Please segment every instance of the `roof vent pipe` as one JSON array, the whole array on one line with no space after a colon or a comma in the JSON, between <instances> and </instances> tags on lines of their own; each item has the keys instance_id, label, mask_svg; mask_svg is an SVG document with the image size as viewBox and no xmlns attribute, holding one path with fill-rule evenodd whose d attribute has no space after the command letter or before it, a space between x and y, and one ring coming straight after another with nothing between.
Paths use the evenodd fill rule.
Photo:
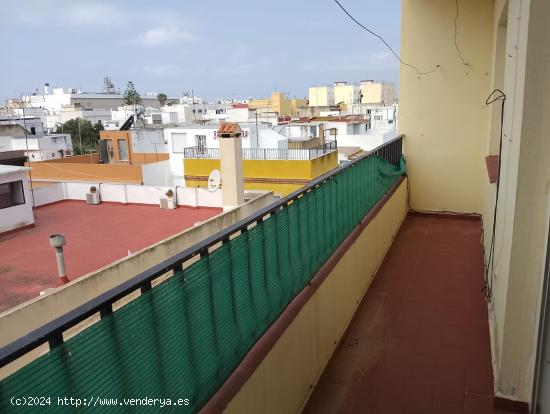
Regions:
<instances>
[{"instance_id":1,"label":"roof vent pipe","mask_svg":"<svg viewBox=\"0 0 550 414\"><path fill-rule=\"evenodd\" d=\"M60 234L54 234L49 236L49 240L50 244L55 250L58 272L58 281L56 287L61 286L69 282L69 280L66 275L65 263L64 258L63 247L66 243L64 235Z\"/></svg>"}]
</instances>

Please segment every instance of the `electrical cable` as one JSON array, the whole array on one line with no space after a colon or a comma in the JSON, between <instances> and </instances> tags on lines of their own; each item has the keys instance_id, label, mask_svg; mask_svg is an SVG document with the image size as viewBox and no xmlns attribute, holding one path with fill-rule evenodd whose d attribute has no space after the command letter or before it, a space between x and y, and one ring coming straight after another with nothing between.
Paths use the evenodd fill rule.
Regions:
<instances>
[{"instance_id":1,"label":"electrical cable","mask_svg":"<svg viewBox=\"0 0 550 414\"><path fill-rule=\"evenodd\" d=\"M458 45L458 28L459 8L459 0L455 0L456 6L456 10L455 23L454 21L455 26L455 30L454 41L456 50L459 57L462 62L465 66L469 66L469 64L464 58Z\"/></svg>"},{"instance_id":2,"label":"electrical cable","mask_svg":"<svg viewBox=\"0 0 550 414\"><path fill-rule=\"evenodd\" d=\"M418 75L425 75L430 74L436 71L440 68L439 64L435 66L435 68L429 71L422 72L415 66L404 61L386 41L383 37L379 35L365 26L352 16L343 6L338 0L333 0L347 16L354 22L363 29L369 33L373 36L379 39L390 51L400 63L406 66L415 70Z\"/></svg>"},{"instance_id":3,"label":"electrical cable","mask_svg":"<svg viewBox=\"0 0 550 414\"><path fill-rule=\"evenodd\" d=\"M497 101L501 101L501 111L500 134L498 160L498 172L496 182L496 192L494 209L493 214L493 222L491 239L489 251L489 256L485 267L484 284L483 288L487 302L491 302L492 300L493 277L494 271L494 255L496 232L499 196L501 168L503 132L504 116L504 112L506 97L503 91L497 88L490 94L485 103L487 106L492 104Z\"/></svg>"}]
</instances>

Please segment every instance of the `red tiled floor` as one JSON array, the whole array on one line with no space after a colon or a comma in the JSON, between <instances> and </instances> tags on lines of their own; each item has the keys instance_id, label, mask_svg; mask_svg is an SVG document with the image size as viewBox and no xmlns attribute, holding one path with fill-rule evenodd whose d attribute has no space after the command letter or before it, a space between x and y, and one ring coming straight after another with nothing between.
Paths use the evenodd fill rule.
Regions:
<instances>
[{"instance_id":1,"label":"red tiled floor","mask_svg":"<svg viewBox=\"0 0 550 414\"><path fill-rule=\"evenodd\" d=\"M430 217L408 216L365 298L343 342L347 344L353 340L355 345L340 347L311 397L306 412L406 414L475 414L496 413L492 406L493 384L487 309L482 293L483 279L483 264L480 221L455 217Z\"/></svg>"},{"instance_id":2,"label":"red tiled floor","mask_svg":"<svg viewBox=\"0 0 550 414\"><path fill-rule=\"evenodd\" d=\"M65 257L68 276L71 280L88 273L126 256L129 251L134 252L179 232L209 218L221 213L222 209L179 207L174 210L163 210L156 206L128 205L104 203L92 206L80 201L66 201L35 209L36 226L0 237L0 312L38 295L41 290L55 286L57 279L56 261L53 249L49 245L48 236L54 233L61 233L66 236Z\"/></svg>"}]
</instances>

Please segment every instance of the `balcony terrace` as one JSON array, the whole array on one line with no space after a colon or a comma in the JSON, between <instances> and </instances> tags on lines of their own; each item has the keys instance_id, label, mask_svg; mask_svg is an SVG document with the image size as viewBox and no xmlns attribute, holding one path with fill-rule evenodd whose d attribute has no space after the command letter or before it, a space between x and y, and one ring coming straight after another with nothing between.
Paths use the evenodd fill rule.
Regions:
<instances>
[{"instance_id":1,"label":"balcony terrace","mask_svg":"<svg viewBox=\"0 0 550 414\"><path fill-rule=\"evenodd\" d=\"M292 141L292 148L290 148L291 143L289 140L289 148L242 148L243 160L312 160L337 150L337 145L336 141L329 141L319 145L317 139L315 139L316 146L309 146L310 141L303 141L304 147L298 147L297 141ZM184 148L184 158L189 159L220 159L220 148L207 148L195 147Z\"/></svg>"},{"instance_id":2,"label":"balcony terrace","mask_svg":"<svg viewBox=\"0 0 550 414\"><path fill-rule=\"evenodd\" d=\"M482 414L504 413L493 408L493 381L487 307L482 289L484 272L483 253L481 242L481 223L478 217L418 215L409 214L400 229L392 246L323 376L313 392L305 413L359 413L386 414L399 413L448 414L463 413Z\"/></svg>"}]
</instances>

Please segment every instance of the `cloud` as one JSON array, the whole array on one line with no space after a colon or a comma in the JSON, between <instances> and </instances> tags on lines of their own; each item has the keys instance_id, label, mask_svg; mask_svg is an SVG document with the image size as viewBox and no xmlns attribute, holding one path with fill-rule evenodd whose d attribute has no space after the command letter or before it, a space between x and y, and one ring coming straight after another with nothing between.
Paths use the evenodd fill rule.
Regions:
<instances>
[{"instance_id":1,"label":"cloud","mask_svg":"<svg viewBox=\"0 0 550 414\"><path fill-rule=\"evenodd\" d=\"M166 64L162 64L158 65L147 65L143 67L144 71L150 75L158 77L167 77L180 75L184 73L184 69L180 65Z\"/></svg>"},{"instance_id":2,"label":"cloud","mask_svg":"<svg viewBox=\"0 0 550 414\"><path fill-rule=\"evenodd\" d=\"M64 0L55 0L50 2L46 2L37 0L27 0L18 2L9 2L9 4L3 5L2 12L2 20L9 21L14 21L20 24L32 25L41 24L45 22L54 23L59 26L78 26L83 24L96 26L110 24L124 17L123 10L109 2L104 1Z\"/></svg>"},{"instance_id":3,"label":"cloud","mask_svg":"<svg viewBox=\"0 0 550 414\"><path fill-rule=\"evenodd\" d=\"M134 39L135 43L143 47L161 47L176 43L188 43L196 41L198 38L194 33L175 26L169 26L165 27L159 27L150 29L140 34Z\"/></svg>"}]
</instances>

